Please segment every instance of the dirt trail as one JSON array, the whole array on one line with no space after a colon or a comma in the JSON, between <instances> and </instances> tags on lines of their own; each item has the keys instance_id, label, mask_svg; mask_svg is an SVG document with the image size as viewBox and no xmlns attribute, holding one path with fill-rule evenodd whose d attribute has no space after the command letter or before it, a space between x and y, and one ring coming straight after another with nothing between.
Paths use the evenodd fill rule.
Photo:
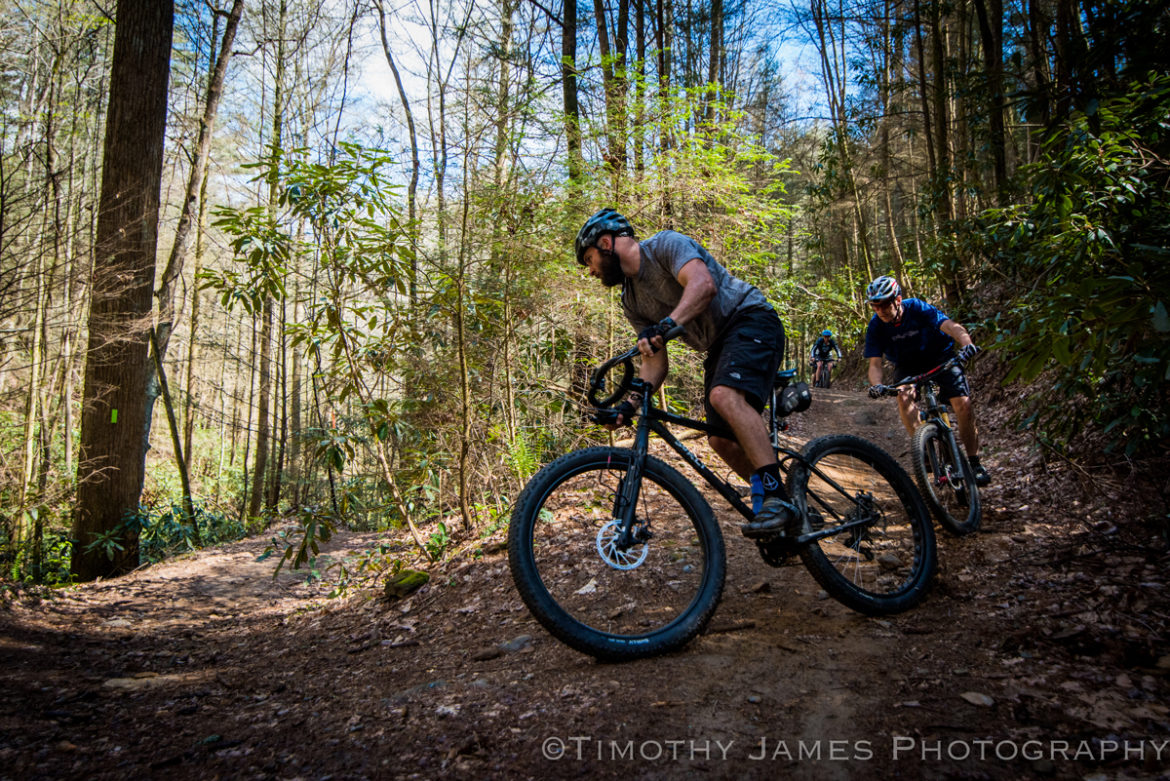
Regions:
<instances>
[{"instance_id":1,"label":"dirt trail","mask_svg":"<svg viewBox=\"0 0 1170 781\"><path fill-rule=\"evenodd\" d=\"M620 665L601 665L557 643L531 619L513 588L498 538L487 542L479 559L461 558L432 569L431 584L401 602L370 594L330 601L300 573L271 578L273 562L255 562L266 541L249 540L155 566L123 579L80 587L40 603L23 598L0 603L0 779L229 778L582 778L787 777L798 778L1152 778L1170 773L1170 719L1167 708L1165 545L1152 547L1140 520L1149 510L1118 503L1138 493L1126 485L1091 505L1061 469L1027 462L993 423L984 427L996 483L986 492L984 532L962 540L940 534L940 575L931 597L911 614L868 620L827 599L801 566L768 567L738 532L738 517L720 510L729 556L726 592L709 630L686 649L662 658ZM821 391L790 433L795 441L846 431L874 440L905 462L908 442L892 406L846 390ZM353 549L374 543L376 535L338 535L336 546Z\"/></svg>"}]
</instances>

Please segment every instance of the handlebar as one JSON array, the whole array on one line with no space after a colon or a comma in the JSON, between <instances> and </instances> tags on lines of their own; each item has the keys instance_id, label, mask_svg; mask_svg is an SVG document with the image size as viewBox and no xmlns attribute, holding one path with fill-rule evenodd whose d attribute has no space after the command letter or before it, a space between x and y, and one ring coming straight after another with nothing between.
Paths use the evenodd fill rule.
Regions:
<instances>
[{"instance_id":1,"label":"handlebar","mask_svg":"<svg viewBox=\"0 0 1170 781\"><path fill-rule=\"evenodd\" d=\"M906 378L899 382L890 385L884 386L883 396L897 396L899 392L897 389L908 386L915 386L922 382L930 379L936 375L948 370L954 366L959 365L959 361L958 356L954 356L936 367L916 376Z\"/></svg>"},{"instance_id":2,"label":"handlebar","mask_svg":"<svg viewBox=\"0 0 1170 781\"><path fill-rule=\"evenodd\" d=\"M595 371L590 383L587 399L592 406L598 409L604 409L609 407L622 397L631 389L634 376L633 358L640 354L636 346L629 350L608 360ZM612 394L598 400L598 394L604 392L606 388L606 379L609 371L619 364L623 364L622 377ZM664 344L684 333L685 329L682 325L677 325L663 335Z\"/></svg>"}]
</instances>

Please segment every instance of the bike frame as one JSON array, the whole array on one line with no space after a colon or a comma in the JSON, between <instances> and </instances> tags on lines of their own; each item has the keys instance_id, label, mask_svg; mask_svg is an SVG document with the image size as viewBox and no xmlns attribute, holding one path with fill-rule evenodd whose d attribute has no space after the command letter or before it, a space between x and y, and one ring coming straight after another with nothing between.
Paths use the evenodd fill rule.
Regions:
<instances>
[{"instance_id":1,"label":"bike frame","mask_svg":"<svg viewBox=\"0 0 1170 781\"><path fill-rule=\"evenodd\" d=\"M745 519L751 520L755 515L729 481L718 476L696 455L681 442L666 425L671 424L734 440L735 436L730 430L654 407L649 385L638 377L628 382L631 390L642 393L642 402L627 474L620 489L613 515L621 521L621 533L616 543L620 550L637 543L632 532L651 431L659 436ZM784 472L789 472L791 461L799 461L835 490L847 496L847 491L835 481L809 462L798 452L779 444L780 419L775 412L775 390L772 401L768 404L770 439ZM842 523L840 517L822 500L810 492L808 496L832 514L836 523L795 538L792 544L799 546L867 524L867 519ZM808 513L807 501L806 506L798 508L803 515Z\"/></svg>"},{"instance_id":2,"label":"bike frame","mask_svg":"<svg viewBox=\"0 0 1170 781\"><path fill-rule=\"evenodd\" d=\"M825 358L823 359L815 358L812 359L814 367L814 383L823 374L826 380L831 376L832 370L837 361L831 358Z\"/></svg>"},{"instance_id":3,"label":"bike frame","mask_svg":"<svg viewBox=\"0 0 1170 781\"><path fill-rule=\"evenodd\" d=\"M952 358L937 367L917 376L906 379L890 387L897 388L914 385L920 403L924 407L918 412L921 421L933 421L943 433L950 449L952 461L956 469L961 471L960 477L973 482L974 476L962 472L965 461L960 451L958 441L949 414L950 408L948 404L938 400L935 379L939 374L956 365L956 359ZM932 463L932 468L937 469L938 465Z\"/></svg>"}]
</instances>

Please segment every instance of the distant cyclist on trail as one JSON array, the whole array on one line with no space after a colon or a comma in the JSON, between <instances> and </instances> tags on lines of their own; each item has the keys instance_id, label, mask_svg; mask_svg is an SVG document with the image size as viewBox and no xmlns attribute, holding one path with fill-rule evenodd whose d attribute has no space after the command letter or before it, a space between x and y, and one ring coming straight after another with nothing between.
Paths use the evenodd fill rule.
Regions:
<instances>
[{"instance_id":1,"label":"distant cyclist on trail","mask_svg":"<svg viewBox=\"0 0 1170 781\"><path fill-rule=\"evenodd\" d=\"M575 239L576 260L607 287L622 285L622 312L638 334L637 345L642 357L638 376L654 389L661 387L669 368L664 335L677 326L686 326L680 338L694 350L707 353L704 365L705 408L708 423L725 425L736 438L709 436L710 445L741 478L753 484L754 520L741 527L746 537L763 538L800 535L800 514L790 502L761 412L770 394L784 348L784 330L777 313L757 288L733 276L695 239L667 229L639 242L629 222L616 210L605 208L589 217ZM627 424L642 400L634 397L618 406L617 425Z\"/></svg>"},{"instance_id":2,"label":"distant cyclist on trail","mask_svg":"<svg viewBox=\"0 0 1170 781\"><path fill-rule=\"evenodd\" d=\"M978 485L990 484L990 476L980 462L978 433L966 375L962 368L979 350L964 327L930 304L915 298L902 299L899 283L890 276L882 276L869 283L865 296L875 313L867 327L864 356L869 358L868 378L871 384L870 397L877 398L883 394L883 354L895 365L895 381L926 372L949 359L957 347L959 364L936 379L941 389L940 398L949 402L956 415L959 437L963 444ZM899 413L905 427L912 436L918 420L913 386L905 386L898 394Z\"/></svg>"},{"instance_id":3,"label":"distant cyclist on trail","mask_svg":"<svg viewBox=\"0 0 1170 781\"><path fill-rule=\"evenodd\" d=\"M823 372L831 373L834 363L830 356L835 351L838 362L841 358L841 352L829 329L825 329L813 345L810 354L811 359L815 367L814 384L820 385L821 376Z\"/></svg>"}]
</instances>

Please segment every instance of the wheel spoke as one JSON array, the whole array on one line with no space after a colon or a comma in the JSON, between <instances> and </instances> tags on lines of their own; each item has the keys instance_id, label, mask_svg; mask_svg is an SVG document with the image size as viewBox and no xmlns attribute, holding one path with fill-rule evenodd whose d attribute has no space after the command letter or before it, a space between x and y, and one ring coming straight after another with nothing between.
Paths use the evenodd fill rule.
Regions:
<instances>
[{"instance_id":1,"label":"wheel spoke","mask_svg":"<svg viewBox=\"0 0 1170 781\"><path fill-rule=\"evenodd\" d=\"M913 454L914 470L923 495L933 514L942 526L957 534L965 534L978 528L981 518L981 511L977 489L970 468L965 462L956 465L950 443L935 423L927 422L915 432Z\"/></svg>"},{"instance_id":2,"label":"wheel spoke","mask_svg":"<svg viewBox=\"0 0 1170 781\"><path fill-rule=\"evenodd\" d=\"M580 453L600 452L604 458L571 454L563 464L546 467L550 474L538 474L519 501L510 530L509 551L515 580L527 605L549 630L574 647L600 657L629 658L660 652L688 641L710 617L721 590L724 568L722 539L706 504L688 482L660 462L650 461L642 477L631 540L623 546L619 496L627 468L628 452L602 448Z\"/></svg>"},{"instance_id":3,"label":"wheel spoke","mask_svg":"<svg viewBox=\"0 0 1170 781\"><path fill-rule=\"evenodd\" d=\"M845 527L838 533L822 538L803 549L801 555L811 572L830 594L851 607L871 614L897 612L917 603L929 583L935 569L933 537L924 510L906 473L883 451L859 438L842 435L818 439L806 446L806 457L815 464L813 469L796 468L793 493L807 500L809 508L824 516L826 528Z\"/></svg>"}]
</instances>

